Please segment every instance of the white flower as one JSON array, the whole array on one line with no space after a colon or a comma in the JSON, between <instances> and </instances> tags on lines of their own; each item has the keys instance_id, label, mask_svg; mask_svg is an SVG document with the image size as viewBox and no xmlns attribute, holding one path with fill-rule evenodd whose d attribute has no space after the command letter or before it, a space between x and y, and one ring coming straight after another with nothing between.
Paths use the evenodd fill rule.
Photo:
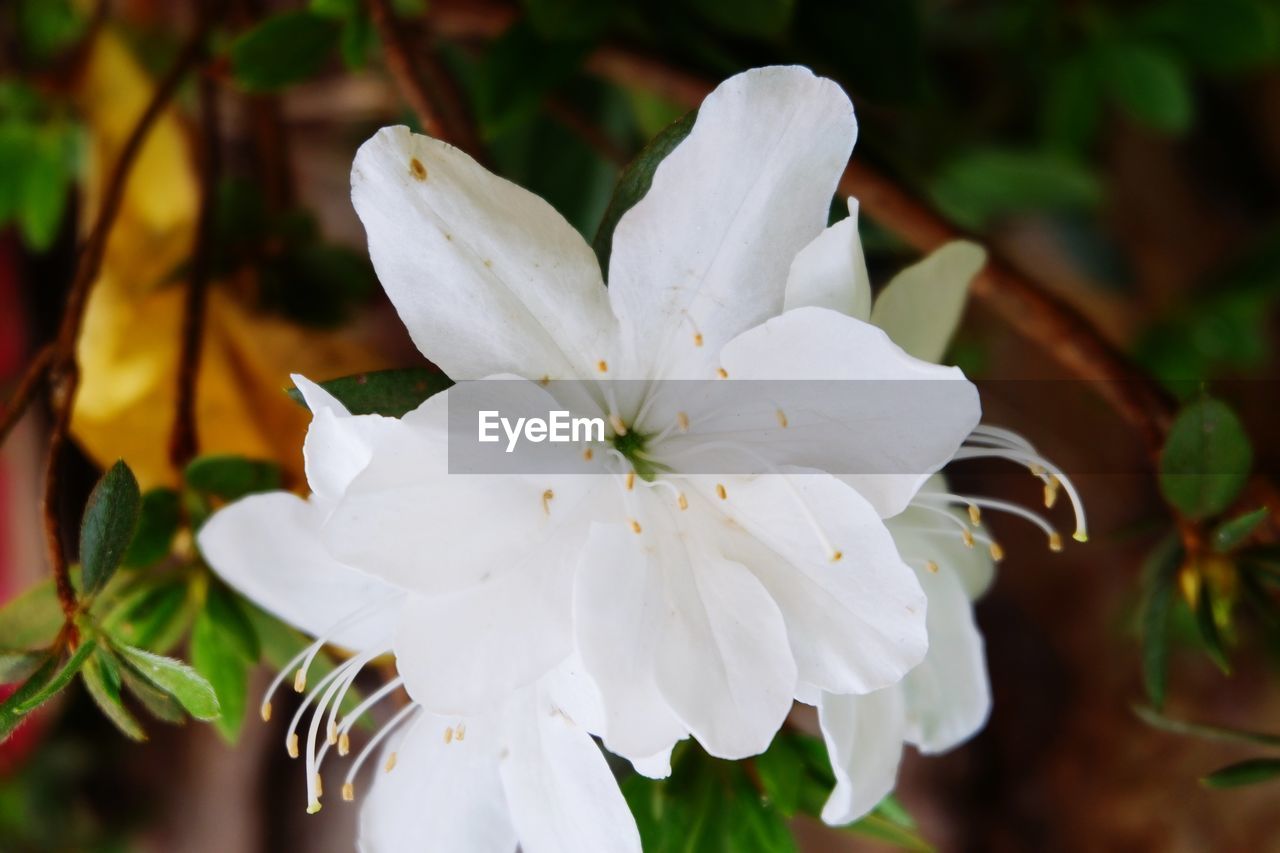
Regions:
<instances>
[{"instance_id":1,"label":"white flower","mask_svg":"<svg viewBox=\"0 0 1280 853\"><path fill-rule=\"evenodd\" d=\"M814 698L837 783L821 813L826 822L841 826L862 817L892 791L904 743L910 743L926 754L946 752L982 728L991 707L982 638L973 617L971 602L986 590L1004 550L981 528L982 508L1007 512L1028 520L1045 530L1051 550L1061 549L1061 537L1043 517L1022 507L990 498L954 495L940 473L929 480L914 497L906 510L886 522L902 557L915 571L928 600L928 654L902 681L863 695L824 693ZM939 361L961 319L970 282L986 261L982 248L962 241L949 243L895 277L873 303L857 227L857 203L849 199L850 216L830 228L814 243L806 262L814 274L788 284L787 307L820 305L875 323L908 352L927 361ZM1066 488L1076 514L1076 539L1086 539L1084 516L1072 483L1022 438L1003 429L979 426L956 458L992 456L1025 464L1045 482L1045 505L1052 505L1060 488Z\"/></svg>"},{"instance_id":2,"label":"white flower","mask_svg":"<svg viewBox=\"0 0 1280 853\"><path fill-rule=\"evenodd\" d=\"M360 848L367 853L395 853L409 848L488 853L513 853L518 842L529 853L569 851L640 851L638 833L611 771L590 735L574 718L589 722L597 714L594 689L567 664L479 715L433 715L412 702L397 711L351 761L342 786L342 799L355 799L358 773L384 744L376 779L360 814ZM215 514L199 533L201 551L220 576L249 598L319 639L282 671L263 702L262 716L272 716L271 696L291 673L298 693L306 691L313 662L324 643L334 643L352 650L352 656L313 686L292 718L285 745L292 756L305 755L309 812L320 809L320 768L330 750L348 754L352 727L365 711L387 700L404 682L394 678L344 716L338 712L358 673L374 658L395 651L394 628L414 594L336 561L319 545L318 527L369 458L372 445L404 428L395 420L373 416L352 416L319 386L294 377L314 415L304 447L307 477L313 493L309 501L283 492L248 497Z\"/></svg>"},{"instance_id":3,"label":"white flower","mask_svg":"<svg viewBox=\"0 0 1280 853\"><path fill-rule=\"evenodd\" d=\"M407 602L396 633L398 664L413 698L436 713L480 713L553 670L576 651L601 696L605 745L620 755L660 767L674 742L691 732L712 755L736 759L765 749L797 695L867 693L898 682L926 653L924 597L914 574L902 561L881 518L900 512L928 476L948 461L979 418L976 393L959 372L910 357L877 328L824 306L783 311L787 281L819 274L806 261L823 232L832 195L853 143L852 105L834 84L799 68L767 68L733 77L706 99L690 135L658 167L647 195L621 218L614 235L607 291L590 248L552 208L445 144L395 127L383 130L361 148L353 168L353 196L380 279L421 351L454 379L515 376L527 379L928 379L954 388L953 405L929 408L900 381L875 400L817 399L807 411L769 412L770 429L759 444L722 442L710 413L673 411L666 402L601 383L595 395L572 406L606 415L615 432L593 457L594 470L614 470L616 476L449 476L446 456L447 394L438 395L401 421L405 429L374 446L371 459L322 526L323 541L335 558L421 595ZM690 455L702 450L753 453L761 446L776 452L772 475L713 477L685 474ZM787 436L836 424L841 441L787 443ZM839 478L820 471L884 470L886 458L896 473Z\"/></svg>"}]
</instances>

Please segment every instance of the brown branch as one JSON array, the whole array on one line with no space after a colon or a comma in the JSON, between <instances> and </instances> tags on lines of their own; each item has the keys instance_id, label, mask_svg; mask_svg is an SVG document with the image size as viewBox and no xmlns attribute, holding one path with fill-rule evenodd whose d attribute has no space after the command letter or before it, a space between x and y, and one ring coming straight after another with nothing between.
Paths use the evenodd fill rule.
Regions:
<instances>
[{"instance_id":1,"label":"brown branch","mask_svg":"<svg viewBox=\"0 0 1280 853\"><path fill-rule=\"evenodd\" d=\"M434 137L451 142L433 101L431 92L417 65L411 59L412 51L405 31L396 20L388 0L368 0L371 17L384 49L386 66L396 83L402 95L418 119L424 132Z\"/></svg>"},{"instance_id":2,"label":"brown branch","mask_svg":"<svg viewBox=\"0 0 1280 853\"><path fill-rule=\"evenodd\" d=\"M9 434L46 381L53 358L53 348L51 344L47 344L38 351L20 380L13 394L0 415L0 445L2 445Z\"/></svg>"},{"instance_id":3,"label":"brown branch","mask_svg":"<svg viewBox=\"0 0 1280 853\"><path fill-rule=\"evenodd\" d=\"M201 132L201 198L197 227L184 308L180 357L178 370L175 420L169 448L170 459L175 468L182 470L198 451L198 442L196 410L198 373L201 358L208 289L211 273L213 240L221 166L217 88L211 76L202 75L200 79Z\"/></svg>"},{"instance_id":4,"label":"brown branch","mask_svg":"<svg viewBox=\"0 0 1280 853\"><path fill-rule=\"evenodd\" d=\"M631 154L617 144L602 130L580 112L558 98L549 98L545 105L547 113L580 138L603 158L619 167L625 166L631 159Z\"/></svg>"},{"instance_id":5,"label":"brown branch","mask_svg":"<svg viewBox=\"0 0 1280 853\"><path fill-rule=\"evenodd\" d=\"M54 423L49 443L43 504L45 539L59 600L68 624L67 638L73 645L78 639L74 623L77 605L71 583L58 515L61 497L60 461L67 440L80 374L76 358L76 348L90 291L100 272L109 234L119 211L131 171L144 142L187 72L203 52L204 30L200 27L189 39L156 89L125 143L107 180L98 218L82 246L80 256L68 294L57 336L51 347L49 370Z\"/></svg>"}]
</instances>

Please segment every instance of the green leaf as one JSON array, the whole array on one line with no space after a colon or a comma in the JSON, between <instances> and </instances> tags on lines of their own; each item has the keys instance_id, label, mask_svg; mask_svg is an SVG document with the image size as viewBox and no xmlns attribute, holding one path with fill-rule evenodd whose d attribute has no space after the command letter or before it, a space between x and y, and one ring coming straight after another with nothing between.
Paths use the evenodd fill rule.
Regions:
<instances>
[{"instance_id":1,"label":"green leaf","mask_svg":"<svg viewBox=\"0 0 1280 853\"><path fill-rule=\"evenodd\" d=\"M230 49L230 57L233 74L239 85L249 91L259 92L276 90L309 77L318 71L338 44L340 26L332 19L307 11L293 11L271 17L235 40Z\"/></svg>"},{"instance_id":2,"label":"green leaf","mask_svg":"<svg viewBox=\"0 0 1280 853\"><path fill-rule=\"evenodd\" d=\"M219 717L218 697L209 682L187 665L177 660L160 656L131 646L119 645L118 650L132 668L155 686L177 700L188 713L200 720L211 721Z\"/></svg>"},{"instance_id":3,"label":"green leaf","mask_svg":"<svg viewBox=\"0 0 1280 853\"><path fill-rule=\"evenodd\" d=\"M163 722L179 725L185 723L187 718L183 708L175 698L157 688L122 661L112 655L111 659L119 675L123 686L143 707L150 714Z\"/></svg>"},{"instance_id":4,"label":"green leaf","mask_svg":"<svg viewBox=\"0 0 1280 853\"><path fill-rule=\"evenodd\" d=\"M1215 552L1224 554L1232 551L1244 543L1269 515L1269 510L1265 505L1255 510L1224 522L1217 526L1212 535L1212 545Z\"/></svg>"},{"instance_id":5,"label":"green leaf","mask_svg":"<svg viewBox=\"0 0 1280 853\"><path fill-rule=\"evenodd\" d=\"M186 484L192 489L229 502L250 494L280 489L281 481L280 469L275 463L250 459L235 455L208 455L199 457L189 464L184 474Z\"/></svg>"},{"instance_id":6,"label":"green leaf","mask_svg":"<svg viewBox=\"0 0 1280 853\"><path fill-rule=\"evenodd\" d=\"M137 584L115 602L101 622L102 628L124 643L162 654L172 649L182 638L195 615L195 598L192 594L191 585L185 578L166 576Z\"/></svg>"},{"instance_id":7,"label":"green leaf","mask_svg":"<svg viewBox=\"0 0 1280 853\"><path fill-rule=\"evenodd\" d=\"M136 568L143 568L153 565L169 555L173 539L181 525L181 508L179 492L168 488L155 488L142 495L139 522L131 542L123 558L124 565Z\"/></svg>"},{"instance_id":8,"label":"green leaf","mask_svg":"<svg viewBox=\"0 0 1280 853\"><path fill-rule=\"evenodd\" d=\"M6 685L25 680L37 671L48 655L46 651L7 651L0 651L0 685Z\"/></svg>"},{"instance_id":9,"label":"green leaf","mask_svg":"<svg viewBox=\"0 0 1280 853\"><path fill-rule=\"evenodd\" d=\"M98 482L89 497L81 527L80 538L80 559L82 567L82 581L85 593L91 596L101 589L118 568L132 539L138 522L140 507L140 496L138 484L132 472L123 461L117 461Z\"/></svg>"},{"instance_id":10,"label":"green leaf","mask_svg":"<svg viewBox=\"0 0 1280 853\"><path fill-rule=\"evenodd\" d=\"M592 39L601 34L609 24L615 12L616 4L611 0L523 0L522 4L525 8L530 23L537 34L544 39L555 41L580 41Z\"/></svg>"},{"instance_id":11,"label":"green leaf","mask_svg":"<svg viewBox=\"0 0 1280 853\"><path fill-rule=\"evenodd\" d=\"M1047 93L1041 107L1041 126L1046 142L1056 150L1066 153L1080 152L1094 139L1102 114L1103 94L1092 64L1087 56L1079 56L1052 66Z\"/></svg>"},{"instance_id":12,"label":"green leaf","mask_svg":"<svg viewBox=\"0 0 1280 853\"><path fill-rule=\"evenodd\" d=\"M140 723L124 705L120 694L121 686L119 673L109 658L98 653L87 660L82 671L82 677L87 690L94 702L109 720L127 737L135 741L146 741L146 735Z\"/></svg>"},{"instance_id":13,"label":"green leaf","mask_svg":"<svg viewBox=\"0 0 1280 853\"><path fill-rule=\"evenodd\" d=\"M206 608L196 619L190 638L190 651L193 668L205 678L214 690L221 713L215 723L220 734L228 743L234 743L238 738L244 719L247 703L248 664Z\"/></svg>"},{"instance_id":14,"label":"green leaf","mask_svg":"<svg viewBox=\"0 0 1280 853\"><path fill-rule=\"evenodd\" d=\"M489 45L476 80L475 103L483 137L492 139L531 119L551 92L571 79L581 66L590 46L581 42L548 41L538 35L530 24L520 20Z\"/></svg>"},{"instance_id":15,"label":"green leaf","mask_svg":"<svg viewBox=\"0 0 1280 853\"><path fill-rule=\"evenodd\" d=\"M1188 130L1192 122L1194 107L1190 83L1184 70L1174 57L1161 49L1142 44L1115 44L1099 52L1100 76L1107 84L1111 95L1120 107L1133 119L1155 130L1179 134Z\"/></svg>"},{"instance_id":16,"label":"green leaf","mask_svg":"<svg viewBox=\"0 0 1280 853\"><path fill-rule=\"evenodd\" d=\"M425 368L407 368L363 373L317 383L345 406L350 413L355 415L376 414L391 417L400 417L416 408L428 398L451 385L451 380L439 371ZM299 389L289 388L288 395L299 404L305 406L305 401Z\"/></svg>"},{"instance_id":17,"label":"green leaf","mask_svg":"<svg viewBox=\"0 0 1280 853\"><path fill-rule=\"evenodd\" d=\"M71 166L71 138L64 129L52 126L38 129L35 133L20 175L22 186L17 218L25 242L35 251L42 252L49 248L58 234L64 215L73 177Z\"/></svg>"},{"instance_id":18,"label":"green leaf","mask_svg":"<svg viewBox=\"0 0 1280 853\"><path fill-rule=\"evenodd\" d=\"M691 8L718 28L730 34L761 38L779 35L789 27L795 6L795 0L742 0L732 3L725 3L720 0L693 0Z\"/></svg>"},{"instance_id":19,"label":"green leaf","mask_svg":"<svg viewBox=\"0 0 1280 853\"><path fill-rule=\"evenodd\" d=\"M1225 403L1206 397L1183 408L1171 428L1161 455L1159 482L1164 498L1182 514L1193 521L1221 513L1233 502L1246 482L1252 463L1252 447L1240 421Z\"/></svg>"},{"instance_id":20,"label":"green leaf","mask_svg":"<svg viewBox=\"0 0 1280 853\"><path fill-rule=\"evenodd\" d=\"M656 136L622 172L593 242L593 248L599 261L602 273L607 277L614 231L619 221L626 212L644 197L651 185L656 168L692 130L696 117L696 110L687 113Z\"/></svg>"},{"instance_id":21,"label":"green leaf","mask_svg":"<svg viewBox=\"0 0 1280 853\"><path fill-rule=\"evenodd\" d=\"M1280 775L1280 758L1256 758L1243 761L1224 767L1201 779L1201 784L1208 788L1217 789L1239 787L1270 781Z\"/></svg>"},{"instance_id":22,"label":"green leaf","mask_svg":"<svg viewBox=\"0 0 1280 853\"><path fill-rule=\"evenodd\" d=\"M261 653L259 641L255 629L236 596L221 583L213 581L208 588L203 616L208 619L231 651L247 663L257 663Z\"/></svg>"},{"instance_id":23,"label":"green leaf","mask_svg":"<svg viewBox=\"0 0 1280 853\"><path fill-rule=\"evenodd\" d=\"M24 718L67 686L84 664L97 645L93 640L85 640L60 666L58 660L51 656L12 694L0 706L0 741L6 739Z\"/></svg>"},{"instance_id":24,"label":"green leaf","mask_svg":"<svg viewBox=\"0 0 1280 853\"><path fill-rule=\"evenodd\" d=\"M49 579L36 584L0 607L0 648L11 651L45 649L54 642L65 621L53 581Z\"/></svg>"},{"instance_id":25,"label":"green leaf","mask_svg":"<svg viewBox=\"0 0 1280 853\"><path fill-rule=\"evenodd\" d=\"M1215 72L1240 72L1275 62L1280 35L1280 12L1271 0L1165 0L1150 9L1140 18L1139 25L1153 34L1171 40L1191 62Z\"/></svg>"},{"instance_id":26,"label":"green leaf","mask_svg":"<svg viewBox=\"0 0 1280 853\"><path fill-rule=\"evenodd\" d=\"M1101 184L1093 173L1084 166L1059 154L991 148L981 148L959 155L947 163L932 182L931 193L934 202L945 214L963 226L977 229L1000 217L1033 212L1089 209L1097 205L1102 196Z\"/></svg>"},{"instance_id":27,"label":"green leaf","mask_svg":"<svg viewBox=\"0 0 1280 853\"><path fill-rule=\"evenodd\" d=\"M1158 709L1163 708L1167 687L1168 655L1168 624L1170 608L1175 590L1175 581L1184 556L1177 534L1169 534L1149 555L1143 567L1143 582L1144 598L1142 620L1143 679L1147 694L1153 706Z\"/></svg>"},{"instance_id":28,"label":"green leaf","mask_svg":"<svg viewBox=\"0 0 1280 853\"><path fill-rule=\"evenodd\" d=\"M1232 670L1215 618L1213 595L1209 584L1202 581L1199 586L1195 612L1197 628L1206 651L1210 658L1224 675L1230 675Z\"/></svg>"},{"instance_id":29,"label":"green leaf","mask_svg":"<svg viewBox=\"0 0 1280 853\"><path fill-rule=\"evenodd\" d=\"M1143 721L1154 728L1175 734L1195 737L1219 742L1280 748L1280 735L1261 733L1177 720L1164 716L1154 709L1141 706L1134 706L1133 711Z\"/></svg>"}]
</instances>

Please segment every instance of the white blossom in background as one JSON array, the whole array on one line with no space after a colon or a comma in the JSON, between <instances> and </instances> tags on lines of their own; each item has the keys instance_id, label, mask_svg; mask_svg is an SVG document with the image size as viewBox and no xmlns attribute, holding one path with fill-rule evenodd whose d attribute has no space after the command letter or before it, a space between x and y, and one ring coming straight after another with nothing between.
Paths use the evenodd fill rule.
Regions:
<instances>
[{"instance_id":1,"label":"white blossom in background","mask_svg":"<svg viewBox=\"0 0 1280 853\"><path fill-rule=\"evenodd\" d=\"M837 783L822 812L825 822L844 825L867 814L893 789L904 744L912 744L924 754L944 752L968 739L985 725L991 702L982 638L974 620L971 602L985 592L1004 550L982 527L982 508L1010 513L1034 523L1045 532L1050 550L1061 549L1061 537L1048 521L1031 510L996 499L952 494L941 473L927 481L903 512L886 521L902 558L912 567L928 599L928 652L923 661L898 683L863 695L823 693L815 700ZM873 303L857 226L858 205L849 199L850 216L831 226L803 257L806 276L793 275L786 293L787 307L824 306L877 325L910 354L927 361L940 361L962 316L970 283L987 260L983 249L964 240L946 244L892 279ZM994 456L1027 465L1045 484L1045 504L1051 508L1060 489L1066 488L1076 515L1075 539L1086 539L1084 514L1071 481L1023 439L1005 429L978 426L956 458Z\"/></svg>"}]
</instances>

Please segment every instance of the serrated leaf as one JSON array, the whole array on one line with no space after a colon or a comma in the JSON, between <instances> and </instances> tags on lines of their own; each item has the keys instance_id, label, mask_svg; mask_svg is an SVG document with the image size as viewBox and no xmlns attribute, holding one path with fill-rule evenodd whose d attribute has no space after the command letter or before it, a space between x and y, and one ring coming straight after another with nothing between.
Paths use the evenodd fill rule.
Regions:
<instances>
[{"instance_id":1,"label":"serrated leaf","mask_svg":"<svg viewBox=\"0 0 1280 853\"><path fill-rule=\"evenodd\" d=\"M0 741L6 739L25 717L66 687L79 671L97 645L92 639L84 641L64 662L51 656L12 694L0 706Z\"/></svg>"},{"instance_id":2,"label":"serrated leaf","mask_svg":"<svg viewBox=\"0 0 1280 853\"><path fill-rule=\"evenodd\" d=\"M622 172L593 242L593 248L599 261L602 274L607 277L612 248L613 234L622 216L644 197L650 188L656 168L676 146L688 136L694 126L697 110L692 110L657 135Z\"/></svg>"},{"instance_id":3,"label":"serrated leaf","mask_svg":"<svg viewBox=\"0 0 1280 853\"><path fill-rule=\"evenodd\" d=\"M1246 786L1274 780L1280 775L1280 758L1256 758L1243 761L1224 767L1201 779L1201 783L1206 787L1218 789Z\"/></svg>"},{"instance_id":4,"label":"serrated leaf","mask_svg":"<svg viewBox=\"0 0 1280 853\"><path fill-rule=\"evenodd\" d=\"M1183 408L1172 425L1160 458L1159 484L1165 499L1182 514L1193 521L1221 513L1234 501L1247 480L1252 464L1252 447L1240 421L1226 404L1210 398L1204 398Z\"/></svg>"},{"instance_id":5,"label":"serrated leaf","mask_svg":"<svg viewBox=\"0 0 1280 853\"><path fill-rule=\"evenodd\" d=\"M273 16L238 38L231 46L230 57L233 74L238 84L246 90L256 92L273 91L304 79L316 73L337 46L340 27L334 20L308 11L292 11Z\"/></svg>"},{"instance_id":6,"label":"serrated leaf","mask_svg":"<svg viewBox=\"0 0 1280 853\"><path fill-rule=\"evenodd\" d=\"M192 489L218 498L224 501L231 501L250 494L279 489L281 482L280 468L274 463L233 455L209 455L198 457L189 464L184 474L186 484Z\"/></svg>"},{"instance_id":7,"label":"serrated leaf","mask_svg":"<svg viewBox=\"0 0 1280 853\"><path fill-rule=\"evenodd\" d=\"M190 654L194 669L207 680L216 694L220 713L214 724L221 735L228 743L234 743L238 738L244 719L247 701L248 664L235 648L206 608L196 619L190 637Z\"/></svg>"},{"instance_id":8,"label":"serrated leaf","mask_svg":"<svg viewBox=\"0 0 1280 853\"><path fill-rule=\"evenodd\" d=\"M116 648L131 667L158 688L177 700L187 712L197 719L211 721L219 717L219 707L217 695L209 682L193 669L180 661L158 655L128 645L121 645Z\"/></svg>"},{"instance_id":9,"label":"serrated leaf","mask_svg":"<svg viewBox=\"0 0 1280 853\"><path fill-rule=\"evenodd\" d=\"M1215 529L1212 535L1212 545L1215 552L1222 554L1232 551L1244 543L1269 515L1269 509L1264 506L1253 511L1224 522Z\"/></svg>"},{"instance_id":10,"label":"serrated leaf","mask_svg":"<svg viewBox=\"0 0 1280 853\"><path fill-rule=\"evenodd\" d=\"M118 568L132 540L138 521L141 499L138 484L132 472L123 461L117 461L98 482L89 497L82 522L80 536L80 557L84 592L91 597L102 588Z\"/></svg>"},{"instance_id":11,"label":"serrated leaf","mask_svg":"<svg viewBox=\"0 0 1280 853\"><path fill-rule=\"evenodd\" d=\"M352 415L378 414L389 417L400 417L416 408L428 398L452 385L452 381L440 371L424 368L406 368L363 373L325 381L317 384L342 403ZM290 387L287 393L295 402L305 407L306 403L300 391Z\"/></svg>"},{"instance_id":12,"label":"serrated leaf","mask_svg":"<svg viewBox=\"0 0 1280 853\"><path fill-rule=\"evenodd\" d=\"M146 734L139 722L124 705L121 697L119 676L109 658L104 657L100 654L95 654L86 662L82 671L82 678L88 693L105 716L127 737L135 741L146 741Z\"/></svg>"},{"instance_id":13,"label":"serrated leaf","mask_svg":"<svg viewBox=\"0 0 1280 853\"><path fill-rule=\"evenodd\" d=\"M1175 590L1175 579L1183 558L1183 551L1177 535L1170 535L1159 543L1147 559L1143 571L1144 599L1142 621L1143 679L1147 694L1153 706L1158 709L1163 707L1167 688L1168 654L1168 623L1170 608Z\"/></svg>"},{"instance_id":14,"label":"serrated leaf","mask_svg":"<svg viewBox=\"0 0 1280 853\"><path fill-rule=\"evenodd\" d=\"M138 525L123 559L124 566L143 568L153 565L169 555L173 540L181 523L181 503L178 491L167 488L156 488L148 491L142 495Z\"/></svg>"}]
</instances>

